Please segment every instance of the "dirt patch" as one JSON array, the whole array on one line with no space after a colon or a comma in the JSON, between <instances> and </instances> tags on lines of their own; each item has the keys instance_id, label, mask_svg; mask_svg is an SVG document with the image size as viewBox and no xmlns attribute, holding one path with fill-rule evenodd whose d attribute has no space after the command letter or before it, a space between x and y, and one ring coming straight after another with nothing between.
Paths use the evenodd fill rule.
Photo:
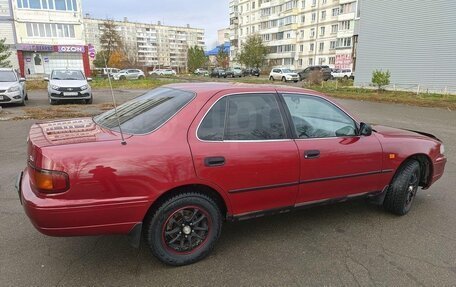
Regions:
<instances>
[{"instance_id":1,"label":"dirt patch","mask_svg":"<svg viewBox=\"0 0 456 287\"><path fill-rule=\"evenodd\" d=\"M40 120L49 119L66 118L83 117L92 116L98 114L98 112L95 113L90 111L83 111L81 106L75 105L65 105L67 106L55 107L49 107L43 108L45 107L35 108L24 108L25 115L14 119L36 119Z\"/></svg>"}]
</instances>

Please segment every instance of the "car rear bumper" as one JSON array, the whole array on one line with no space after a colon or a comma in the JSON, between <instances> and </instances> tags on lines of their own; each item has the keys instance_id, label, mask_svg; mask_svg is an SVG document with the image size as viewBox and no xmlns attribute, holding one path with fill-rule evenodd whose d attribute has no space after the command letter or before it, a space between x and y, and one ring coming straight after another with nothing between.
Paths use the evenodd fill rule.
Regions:
<instances>
[{"instance_id":1,"label":"car rear bumper","mask_svg":"<svg viewBox=\"0 0 456 287\"><path fill-rule=\"evenodd\" d=\"M43 234L51 236L81 236L111 234L127 234L133 229L136 224L140 223L150 204L146 200L123 202L109 202L102 200L91 202L79 203L80 201L74 201L54 198L50 196L44 197L38 195L31 189L27 169L18 176L16 186L20 200L27 215L36 229Z\"/></svg>"}]
</instances>

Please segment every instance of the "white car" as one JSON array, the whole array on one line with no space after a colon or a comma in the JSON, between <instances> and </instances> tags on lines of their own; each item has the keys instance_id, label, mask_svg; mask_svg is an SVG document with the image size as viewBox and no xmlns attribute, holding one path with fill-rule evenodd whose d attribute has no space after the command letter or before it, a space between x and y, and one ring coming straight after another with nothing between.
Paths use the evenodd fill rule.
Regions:
<instances>
[{"instance_id":1,"label":"white car","mask_svg":"<svg viewBox=\"0 0 456 287\"><path fill-rule=\"evenodd\" d=\"M10 68L0 68L0 104L9 103L17 103L21 105L25 105L25 101L28 100L27 90L26 92L25 78L19 77L15 70Z\"/></svg>"},{"instance_id":2,"label":"white car","mask_svg":"<svg viewBox=\"0 0 456 287\"><path fill-rule=\"evenodd\" d=\"M336 79L351 79L353 78L353 74L351 69L334 69L331 73L332 77Z\"/></svg>"},{"instance_id":3,"label":"white car","mask_svg":"<svg viewBox=\"0 0 456 287\"><path fill-rule=\"evenodd\" d=\"M138 69L126 69L122 70L117 73L113 73L112 76L114 80L133 80L144 79L145 77L145 75L143 71Z\"/></svg>"},{"instance_id":4,"label":"white car","mask_svg":"<svg viewBox=\"0 0 456 287\"><path fill-rule=\"evenodd\" d=\"M151 75L168 76L173 76L177 74L174 70L170 69L156 69L153 71L148 73Z\"/></svg>"},{"instance_id":5,"label":"white car","mask_svg":"<svg viewBox=\"0 0 456 287\"><path fill-rule=\"evenodd\" d=\"M48 95L49 103L52 105L58 104L59 102L73 100L83 100L87 104L92 104L93 100L91 88L88 82L93 80L90 78L86 78L81 70L57 69L52 71L50 78L44 78L48 83Z\"/></svg>"},{"instance_id":6,"label":"white car","mask_svg":"<svg viewBox=\"0 0 456 287\"><path fill-rule=\"evenodd\" d=\"M269 80L273 81L278 80L280 80L284 82L291 81L295 82L295 83L299 81L299 75L296 73L287 68L275 68L273 69L272 69L269 76Z\"/></svg>"}]
</instances>

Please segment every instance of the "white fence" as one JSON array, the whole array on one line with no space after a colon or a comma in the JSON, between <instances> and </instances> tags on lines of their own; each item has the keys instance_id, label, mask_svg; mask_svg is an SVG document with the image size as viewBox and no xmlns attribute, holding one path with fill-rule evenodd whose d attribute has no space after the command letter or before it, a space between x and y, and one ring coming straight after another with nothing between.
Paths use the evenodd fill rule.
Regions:
<instances>
[{"instance_id":1,"label":"white fence","mask_svg":"<svg viewBox=\"0 0 456 287\"><path fill-rule=\"evenodd\" d=\"M402 91L413 92L417 94L417 95L422 94L429 94L456 95L456 86L450 86L452 85L444 86L433 86L418 84L414 84L394 83L383 87L384 89L394 91ZM370 83L357 83L355 87L361 88L372 89L378 88Z\"/></svg>"}]
</instances>

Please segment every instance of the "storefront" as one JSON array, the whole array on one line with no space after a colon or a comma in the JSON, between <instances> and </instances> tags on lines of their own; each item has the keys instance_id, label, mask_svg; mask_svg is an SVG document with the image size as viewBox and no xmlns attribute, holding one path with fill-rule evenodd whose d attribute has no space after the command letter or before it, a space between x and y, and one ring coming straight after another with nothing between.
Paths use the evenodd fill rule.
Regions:
<instances>
[{"instance_id":1,"label":"storefront","mask_svg":"<svg viewBox=\"0 0 456 287\"><path fill-rule=\"evenodd\" d=\"M81 69L88 78L90 75L90 67L87 46L77 45L55 45L17 44L17 53L21 75L26 77L27 75L44 74L48 75L55 69Z\"/></svg>"}]
</instances>

